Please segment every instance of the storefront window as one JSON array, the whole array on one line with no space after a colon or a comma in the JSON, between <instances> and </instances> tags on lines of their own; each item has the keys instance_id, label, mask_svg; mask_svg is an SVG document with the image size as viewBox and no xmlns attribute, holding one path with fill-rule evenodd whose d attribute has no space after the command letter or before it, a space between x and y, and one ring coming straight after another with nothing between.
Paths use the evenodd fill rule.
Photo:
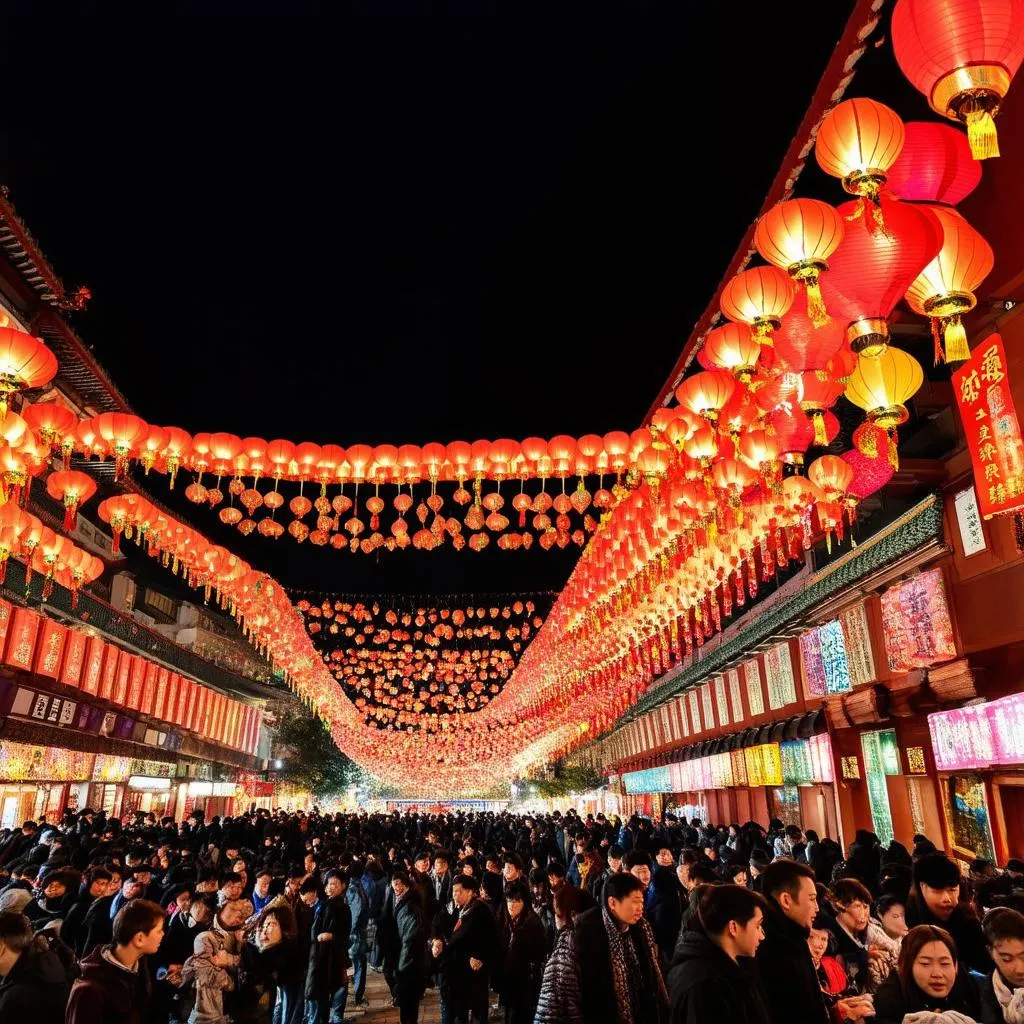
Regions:
<instances>
[{"instance_id":1,"label":"storefront window","mask_svg":"<svg viewBox=\"0 0 1024 1024\"><path fill-rule=\"evenodd\" d=\"M995 857L984 782L980 776L971 774L952 775L946 782L946 794L952 842L955 848L970 856L995 861Z\"/></svg>"}]
</instances>

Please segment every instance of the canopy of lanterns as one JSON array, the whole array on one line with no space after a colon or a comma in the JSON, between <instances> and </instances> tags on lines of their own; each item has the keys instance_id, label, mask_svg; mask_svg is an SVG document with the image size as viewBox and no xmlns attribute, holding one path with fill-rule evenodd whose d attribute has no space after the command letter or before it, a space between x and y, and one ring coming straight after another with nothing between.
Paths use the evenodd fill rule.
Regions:
<instances>
[{"instance_id":1,"label":"canopy of lanterns","mask_svg":"<svg viewBox=\"0 0 1024 1024\"><path fill-rule=\"evenodd\" d=\"M523 650L544 621L533 599L517 599L508 603L483 605L383 607L376 601L322 600L319 604L303 599L296 604L307 620L307 628L328 667L369 725L436 729L441 716L476 712L500 694ZM551 598L537 597L545 610Z\"/></svg>"}]
</instances>

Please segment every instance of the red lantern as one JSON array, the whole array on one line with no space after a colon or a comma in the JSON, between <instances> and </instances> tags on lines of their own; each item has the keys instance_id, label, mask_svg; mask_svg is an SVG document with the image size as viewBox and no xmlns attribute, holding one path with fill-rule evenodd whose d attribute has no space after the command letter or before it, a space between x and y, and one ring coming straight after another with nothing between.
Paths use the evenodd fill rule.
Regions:
<instances>
[{"instance_id":1,"label":"red lantern","mask_svg":"<svg viewBox=\"0 0 1024 1024\"><path fill-rule=\"evenodd\" d=\"M902 151L888 173L887 189L901 199L941 203L956 205L974 190L981 181L982 173L980 164L972 158L968 140L962 132L948 125L932 122L908 122L905 126L905 137Z\"/></svg>"},{"instance_id":2,"label":"red lantern","mask_svg":"<svg viewBox=\"0 0 1024 1024\"><path fill-rule=\"evenodd\" d=\"M753 329L755 337L764 345L772 345L771 336L791 306L795 295L795 288L788 274L783 269L773 266L751 268L736 275L724 286L720 300L720 307L724 315L732 321L747 324Z\"/></svg>"},{"instance_id":3,"label":"red lantern","mask_svg":"<svg viewBox=\"0 0 1024 1024\"><path fill-rule=\"evenodd\" d=\"M938 114L966 123L972 153L977 160L999 155L994 118L1014 76L1024 58L1024 0L899 0L893 12L891 27L893 50L902 71Z\"/></svg>"},{"instance_id":4,"label":"red lantern","mask_svg":"<svg viewBox=\"0 0 1024 1024\"><path fill-rule=\"evenodd\" d=\"M173 489L177 472L183 460L187 458L191 451L192 438L189 434L180 428L174 427L167 427L166 431L168 435L167 443L161 454L165 462L169 476L169 487Z\"/></svg>"},{"instance_id":5,"label":"red lantern","mask_svg":"<svg viewBox=\"0 0 1024 1024\"><path fill-rule=\"evenodd\" d=\"M736 322L730 322L709 332L705 338L697 360L708 370L718 369L727 370L744 383L749 381L755 370L761 351L761 343L747 324Z\"/></svg>"},{"instance_id":6,"label":"red lantern","mask_svg":"<svg viewBox=\"0 0 1024 1024\"><path fill-rule=\"evenodd\" d=\"M40 440L54 451L60 450L66 462L70 458L74 443L74 433L79 420L73 411L55 402L48 402L31 405L26 404L22 409L22 416L31 429L39 436Z\"/></svg>"},{"instance_id":7,"label":"red lantern","mask_svg":"<svg viewBox=\"0 0 1024 1024\"><path fill-rule=\"evenodd\" d=\"M62 501L65 509L63 528L65 532L71 532L74 528L78 508L96 492L96 483L90 476L79 471L70 470L52 473L47 479L47 491L51 497Z\"/></svg>"},{"instance_id":8,"label":"red lantern","mask_svg":"<svg viewBox=\"0 0 1024 1024\"><path fill-rule=\"evenodd\" d=\"M683 407L694 414L702 417L712 424L716 422L720 411L729 399L736 387L736 383L731 374L721 371L705 371L693 375L682 382L676 391L676 398Z\"/></svg>"},{"instance_id":9,"label":"red lantern","mask_svg":"<svg viewBox=\"0 0 1024 1024\"><path fill-rule=\"evenodd\" d=\"M828 260L843 239L843 218L828 204L814 199L795 199L779 202L761 217L755 230L754 241L759 252L768 262L786 271L794 280L803 284L807 292L809 317L816 326L822 326L828 318L819 287L820 274L828 269Z\"/></svg>"},{"instance_id":10,"label":"red lantern","mask_svg":"<svg viewBox=\"0 0 1024 1024\"><path fill-rule=\"evenodd\" d=\"M904 125L898 115L887 106L868 98L855 98L838 103L826 116L819 127L815 142L815 154L818 164L826 173L841 179L845 190L857 195L875 198L886 181L887 172L900 153L904 139Z\"/></svg>"},{"instance_id":11,"label":"red lantern","mask_svg":"<svg viewBox=\"0 0 1024 1024\"><path fill-rule=\"evenodd\" d=\"M880 354L888 343L887 318L915 278L938 253L942 245L942 227L930 210L885 198L880 202L885 224L884 231L864 217L853 218L859 205L855 202L843 204L837 211L848 220L843 240L833 256L826 289L830 306L843 310L847 337L854 351L870 357ZM841 295L841 302L832 302L833 293Z\"/></svg>"},{"instance_id":12,"label":"red lantern","mask_svg":"<svg viewBox=\"0 0 1024 1024\"><path fill-rule=\"evenodd\" d=\"M44 386L55 376L58 366L56 357L41 339L10 327L0 327L0 417L6 415L10 395L30 389Z\"/></svg>"}]
</instances>

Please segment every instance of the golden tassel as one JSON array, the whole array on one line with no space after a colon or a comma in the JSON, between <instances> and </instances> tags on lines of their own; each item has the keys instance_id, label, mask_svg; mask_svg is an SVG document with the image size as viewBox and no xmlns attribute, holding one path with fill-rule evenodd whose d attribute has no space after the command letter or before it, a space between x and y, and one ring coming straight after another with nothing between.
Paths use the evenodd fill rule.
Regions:
<instances>
[{"instance_id":1,"label":"golden tassel","mask_svg":"<svg viewBox=\"0 0 1024 1024\"><path fill-rule=\"evenodd\" d=\"M865 424L863 429L856 430L854 439L857 449L866 456L873 459L877 457L878 453L877 444L877 438L874 429L870 429L870 424Z\"/></svg>"},{"instance_id":2,"label":"golden tassel","mask_svg":"<svg viewBox=\"0 0 1024 1024\"><path fill-rule=\"evenodd\" d=\"M821 292L818 277L815 275L805 280L807 299L807 313L814 327L820 328L826 325L830 319Z\"/></svg>"},{"instance_id":3,"label":"golden tassel","mask_svg":"<svg viewBox=\"0 0 1024 1024\"><path fill-rule=\"evenodd\" d=\"M825 420L823 411L819 410L815 410L811 415L814 428L814 441L817 446L827 446L829 442L827 437Z\"/></svg>"},{"instance_id":4,"label":"golden tassel","mask_svg":"<svg viewBox=\"0 0 1024 1024\"><path fill-rule=\"evenodd\" d=\"M946 319L944 323L945 357L948 362L961 362L970 359L970 351L965 330L959 315L955 315Z\"/></svg>"},{"instance_id":5,"label":"golden tassel","mask_svg":"<svg viewBox=\"0 0 1024 1024\"><path fill-rule=\"evenodd\" d=\"M888 456L890 464L895 472L899 470L899 464L896 434L894 430L888 433Z\"/></svg>"},{"instance_id":6,"label":"golden tassel","mask_svg":"<svg viewBox=\"0 0 1024 1024\"><path fill-rule=\"evenodd\" d=\"M968 138L973 158L977 160L981 160L1000 156L996 126L992 116L986 109L974 109L967 114L966 121Z\"/></svg>"},{"instance_id":7,"label":"golden tassel","mask_svg":"<svg viewBox=\"0 0 1024 1024\"><path fill-rule=\"evenodd\" d=\"M754 336L762 345L770 348L774 347L773 332L772 326L768 323L760 320L753 325L753 332Z\"/></svg>"}]
</instances>

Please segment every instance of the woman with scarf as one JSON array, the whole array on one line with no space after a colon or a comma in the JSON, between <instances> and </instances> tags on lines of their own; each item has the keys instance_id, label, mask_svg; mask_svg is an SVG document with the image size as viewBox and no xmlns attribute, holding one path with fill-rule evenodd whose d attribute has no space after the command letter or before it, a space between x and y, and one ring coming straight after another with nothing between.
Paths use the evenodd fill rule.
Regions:
<instances>
[{"instance_id":1,"label":"woman with scarf","mask_svg":"<svg viewBox=\"0 0 1024 1024\"><path fill-rule=\"evenodd\" d=\"M497 973L496 985L505 1014L505 1024L533 1024L547 952L547 939L542 922L532 906L529 886L523 878L506 884L505 897L508 914L503 928L502 943L504 953L500 969Z\"/></svg>"},{"instance_id":2,"label":"woman with scarf","mask_svg":"<svg viewBox=\"0 0 1024 1024\"><path fill-rule=\"evenodd\" d=\"M238 992L232 1020L238 1024L270 1024L279 989L284 993L293 991L305 965L299 963L295 916L285 897L279 896L272 899L258 916L242 951L238 974ZM284 1006L282 1010L282 1019L287 1020L290 1007Z\"/></svg>"},{"instance_id":3,"label":"woman with scarf","mask_svg":"<svg viewBox=\"0 0 1024 1024\"><path fill-rule=\"evenodd\" d=\"M843 878L832 884L830 901L835 911L835 918L829 923L837 954L841 958L846 973L857 991L875 993L898 963L899 946L888 937L880 926L871 927L871 892L855 878Z\"/></svg>"}]
</instances>

